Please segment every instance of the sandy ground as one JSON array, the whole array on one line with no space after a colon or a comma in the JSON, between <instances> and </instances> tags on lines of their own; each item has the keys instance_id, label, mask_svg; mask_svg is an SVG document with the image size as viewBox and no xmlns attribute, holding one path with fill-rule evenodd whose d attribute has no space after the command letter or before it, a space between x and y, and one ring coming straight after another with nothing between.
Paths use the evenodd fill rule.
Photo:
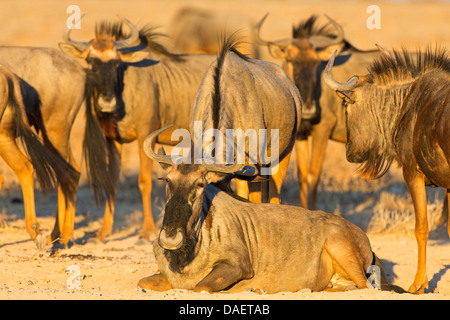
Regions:
<instances>
[{"instance_id":1,"label":"sandy ground","mask_svg":"<svg viewBox=\"0 0 450 320\"><path fill-rule=\"evenodd\" d=\"M427 293L419 296L404 293L382 292L375 290L358 290L340 293L312 293L307 290L295 293L281 293L273 295L258 295L248 292L237 294L197 294L184 290L173 290L163 293L145 292L136 286L138 280L157 271L151 245L135 245L141 222L142 209L137 182L138 159L134 142L124 148L123 168L113 234L101 246L87 242L100 226L104 209L96 206L83 174L78 196L75 233L69 249L50 247L38 252L25 229L22 198L17 180L9 168L0 160L0 170L6 181L0 195L0 299L371 299L450 299L450 243L445 228L434 223L441 210L443 190L429 189L428 200L430 231L427 271L429 282ZM417 251L414 235L414 213L410 199L398 168L393 167L387 175L378 181L366 181L358 178L354 172L356 167L346 162L343 145L331 142L328 148L322 181L319 187L318 209L341 215L359 226L368 233L373 249L385 264L385 269L391 282L407 291L415 276ZM277 39L289 36L292 25L314 13L330 15L343 25L348 39L360 49L373 48L375 41L388 48L404 46L409 49L436 43L449 47L450 5L434 1L407 3L380 2L382 24L380 30L366 29L367 8L372 2L356 1L209 1L203 0L194 3L200 7L225 12L237 12L255 20L271 12L262 36L268 39ZM94 22L98 19L114 18L118 12L141 25L150 22L161 27L164 32L175 11L189 2L179 1L83 1L71 2L65 1L0 1L0 19L2 23L0 45L57 46L68 15L65 11L70 4L77 4L86 15L81 30L74 32L75 39L88 40L92 35ZM43 196L37 191L37 215L42 229L48 233L53 227L56 208L56 195ZM292 162L282 191L282 203L298 205L298 186L294 161ZM158 222L165 199L163 185L154 180L153 207L154 217ZM83 129L82 119L77 119L73 130L72 141L75 157L81 161L81 140ZM66 269L79 270L81 288L69 289L68 284L72 275ZM161 170L158 166L155 170L155 179Z\"/></svg>"}]
</instances>

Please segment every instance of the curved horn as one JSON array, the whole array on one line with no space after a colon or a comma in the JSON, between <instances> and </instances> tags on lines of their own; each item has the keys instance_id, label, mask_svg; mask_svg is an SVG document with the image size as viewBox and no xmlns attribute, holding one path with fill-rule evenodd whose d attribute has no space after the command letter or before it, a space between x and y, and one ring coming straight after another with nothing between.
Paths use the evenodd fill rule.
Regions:
<instances>
[{"instance_id":1,"label":"curved horn","mask_svg":"<svg viewBox=\"0 0 450 320\"><path fill-rule=\"evenodd\" d=\"M167 126L162 128L151 133L145 140L143 145L143 149L145 153L150 159L164 164L173 165L173 164L171 157L172 156L159 154L153 151L152 146L153 143L156 139L158 135L169 128L173 126L174 125L169 125Z\"/></svg>"},{"instance_id":2,"label":"curved horn","mask_svg":"<svg viewBox=\"0 0 450 320\"><path fill-rule=\"evenodd\" d=\"M234 164L229 165L211 164L202 164L202 165L206 170L211 172L226 173L233 173L242 169L245 165L244 164L240 164L236 163Z\"/></svg>"},{"instance_id":3,"label":"curved horn","mask_svg":"<svg viewBox=\"0 0 450 320\"><path fill-rule=\"evenodd\" d=\"M345 83L341 83L335 80L332 75L332 69L335 59L337 52L337 50L335 50L332 55L323 73L323 78L328 87L334 91L338 91L353 90L356 86L358 81L358 77L357 76L353 76L350 80Z\"/></svg>"},{"instance_id":4,"label":"curved horn","mask_svg":"<svg viewBox=\"0 0 450 320\"><path fill-rule=\"evenodd\" d=\"M344 31L341 25L339 24L333 19L327 15L325 14L326 17L330 22L337 30L338 34L336 38L332 40L328 43L328 46L340 43L344 41Z\"/></svg>"},{"instance_id":5,"label":"curved horn","mask_svg":"<svg viewBox=\"0 0 450 320\"><path fill-rule=\"evenodd\" d=\"M272 42L261 39L260 34L260 29L262 25L267 17L269 13L266 13L264 17L256 24L254 28L255 34L255 42L259 44L260 45L267 45L272 44Z\"/></svg>"},{"instance_id":6,"label":"curved horn","mask_svg":"<svg viewBox=\"0 0 450 320\"><path fill-rule=\"evenodd\" d=\"M65 31L63 33L63 38L64 42L65 42L72 45L78 49L79 51L83 51L87 49L89 46L89 42L79 41L75 41L70 38L70 34L72 30L72 29L66 27ZM84 17L84 13L80 18L80 20ZM77 20L77 22L75 24L79 22Z\"/></svg>"},{"instance_id":7,"label":"curved horn","mask_svg":"<svg viewBox=\"0 0 450 320\"><path fill-rule=\"evenodd\" d=\"M134 44L139 38L139 31L136 26L127 19L126 18L119 15L120 19L127 24L131 31L131 33L130 37L124 40L119 41L115 41L116 48L118 49L122 49L130 46Z\"/></svg>"},{"instance_id":8,"label":"curved horn","mask_svg":"<svg viewBox=\"0 0 450 320\"><path fill-rule=\"evenodd\" d=\"M375 44L376 47L383 53L387 56L395 60L395 55L389 51L385 49L381 46L379 44Z\"/></svg>"}]
</instances>

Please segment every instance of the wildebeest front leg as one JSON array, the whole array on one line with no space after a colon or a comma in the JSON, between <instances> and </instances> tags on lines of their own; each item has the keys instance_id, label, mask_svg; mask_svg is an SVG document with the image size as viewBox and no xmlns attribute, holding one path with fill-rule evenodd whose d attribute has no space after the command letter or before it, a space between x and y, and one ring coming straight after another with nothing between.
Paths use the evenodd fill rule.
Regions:
<instances>
[{"instance_id":1,"label":"wildebeest front leg","mask_svg":"<svg viewBox=\"0 0 450 320\"><path fill-rule=\"evenodd\" d=\"M119 143L119 142L108 139L108 147L109 169L112 183L117 191L120 172L122 144ZM101 227L95 236L95 239L99 240L102 242L104 242L106 236L112 232L113 226L113 221L115 206L115 198L106 202L103 223Z\"/></svg>"},{"instance_id":2,"label":"wildebeest front leg","mask_svg":"<svg viewBox=\"0 0 450 320\"><path fill-rule=\"evenodd\" d=\"M308 185L308 181L309 159L309 146L307 138L306 140L297 140L295 143L296 156L298 169L297 171L299 183L299 206L307 209Z\"/></svg>"},{"instance_id":3,"label":"wildebeest front leg","mask_svg":"<svg viewBox=\"0 0 450 320\"><path fill-rule=\"evenodd\" d=\"M152 214L151 202L152 180L152 160L147 157L143 149L144 141L146 137L141 137L138 139L139 151L140 164L139 181L139 190L140 188L143 204L143 213L144 217L143 226L139 236L140 241L142 240L146 241L150 241L155 229L155 226Z\"/></svg>"},{"instance_id":4,"label":"wildebeest front leg","mask_svg":"<svg viewBox=\"0 0 450 320\"><path fill-rule=\"evenodd\" d=\"M444 196L443 207L441 212L441 216L438 217L436 221L436 224L441 226L445 226L447 224L449 235L450 237L450 224L448 224L449 219L448 219L450 216L450 208L448 202L449 192L450 189L447 189L443 192L445 192Z\"/></svg>"},{"instance_id":5,"label":"wildebeest front leg","mask_svg":"<svg viewBox=\"0 0 450 320\"><path fill-rule=\"evenodd\" d=\"M415 235L418 247L418 263L417 270L414 282L408 290L411 293L424 293L424 289L427 287L428 283L426 271L426 250L428 235L427 206L425 185L424 176L413 168L404 167L403 171L403 175L413 201L415 214Z\"/></svg>"},{"instance_id":6,"label":"wildebeest front leg","mask_svg":"<svg viewBox=\"0 0 450 320\"><path fill-rule=\"evenodd\" d=\"M287 172L289 164L291 153L290 153L282 159L280 161L278 165L278 169L275 173L271 175L271 179L269 181L270 185L269 186L269 202L279 204L280 202L280 198L281 188L282 184Z\"/></svg>"},{"instance_id":7,"label":"wildebeest front leg","mask_svg":"<svg viewBox=\"0 0 450 320\"><path fill-rule=\"evenodd\" d=\"M448 188L444 204L444 210L446 207L447 211L447 222L448 234L450 238L450 207L449 202L450 192L450 188Z\"/></svg>"},{"instance_id":8,"label":"wildebeest front leg","mask_svg":"<svg viewBox=\"0 0 450 320\"><path fill-rule=\"evenodd\" d=\"M161 274L155 274L153 275L142 279L138 282L138 286L143 289L146 289L156 291L166 291L172 289L172 287L169 282L167 278Z\"/></svg>"},{"instance_id":9,"label":"wildebeest front leg","mask_svg":"<svg viewBox=\"0 0 450 320\"><path fill-rule=\"evenodd\" d=\"M212 271L202 280L194 287L194 292L199 292L206 291L210 293L220 291L225 289L229 287L239 281L242 280L251 278L253 276L253 272L246 271L240 266L236 266L226 263L220 263L214 267Z\"/></svg>"}]
</instances>

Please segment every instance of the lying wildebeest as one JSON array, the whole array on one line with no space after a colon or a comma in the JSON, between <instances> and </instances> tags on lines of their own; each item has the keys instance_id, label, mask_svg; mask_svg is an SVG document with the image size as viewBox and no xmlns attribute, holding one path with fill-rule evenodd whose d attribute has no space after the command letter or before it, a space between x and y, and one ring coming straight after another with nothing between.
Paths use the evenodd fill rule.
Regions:
<instances>
[{"instance_id":1,"label":"lying wildebeest","mask_svg":"<svg viewBox=\"0 0 450 320\"><path fill-rule=\"evenodd\" d=\"M60 49L73 56L85 60L89 66L87 81L87 104L86 113L87 121L84 142L84 149L87 169L97 200L107 199L103 225L94 238L103 241L112 230L114 208L120 167L120 151L123 143L138 141L140 162L139 187L142 195L144 219L140 239L149 240L155 228L151 210L152 162L144 153L142 149L143 141L149 133L162 126L173 123L175 127L189 129L190 107L202 78L209 65L217 57L212 55L176 55L169 52L153 38L159 34L147 26L139 30L128 19L122 18L131 31L129 35L123 29L122 22L116 23L102 22L96 26L96 37L89 42L75 41L70 38L71 29L66 30L64 36L65 43L60 43ZM158 142L164 144L172 144L170 132L167 136L159 138Z\"/></svg>"},{"instance_id":2,"label":"lying wildebeest","mask_svg":"<svg viewBox=\"0 0 450 320\"><path fill-rule=\"evenodd\" d=\"M261 183L248 182L249 195L246 194L246 189L238 185L238 194L255 202L268 201L279 204L281 186L287 170L292 149L294 145L300 123L302 108L301 98L298 90L285 73L279 66L273 63L261 60L251 59L236 50L237 43L234 35L224 40L220 54L216 62L212 64L206 72L192 105L190 132L195 135L195 122L200 123L203 131L210 129L217 129L223 136L228 135L226 130L231 130L235 133L242 132L241 139L249 140L240 144L245 146L245 164L251 162L257 169L259 173L269 176L269 190L268 198L261 199ZM236 154L229 155L224 144L223 156L234 161ZM270 159L262 159L261 154L264 148L265 154L270 155ZM270 166L267 173L263 173L262 165ZM253 139L261 132L265 134L265 141L260 134L258 139ZM203 147L211 142L203 140ZM278 132L278 138L273 134L274 130ZM222 148L215 140L216 148ZM216 149L216 153L222 152Z\"/></svg>"},{"instance_id":3,"label":"lying wildebeest","mask_svg":"<svg viewBox=\"0 0 450 320\"><path fill-rule=\"evenodd\" d=\"M395 159L402 166L403 176L412 198L416 217L415 234L418 245L418 267L414 282L408 290L413 293L423 293L428 283L426 272L426 246L428 235L427 206L425 186L439 186L447 189L447 197L450 190L450 60L446 50L437 48L433 51L430 47L423 53L419 52L415 58L405 51L401 52L394 51L393 57L383 56L372 64L367 75L353 77L344 84L333 79L332 71L335 55L331 57L324 73L324 80L331 89L344 99L346 106L347 132L346 157L350 162L361 163L360 172L363 177L374 179L381 177ZM450 236L450 224L448 230Z\"/></svg>"},{"instance_id":4,"label":"lying wildebeest","mask_svg":"<svg viewBox=\"0 0 450 320\"><path fill-rule=\"evenodd\" d=\"M330 24L319 27L315 15L293 27L292 38L270 41L263 40L259 35L261 27L267 15L255 26L256 38L259 44L267 46L271 55L276 58L283 60L283 67L300 90L305 110L312 110L303 114L298 140L295 145L298 169L298 177L300 185L300 205L315 210L317 189L327 146L328 139L340 142L346 142L344 109L341 100L321 81L321 75L326 64L334 50L338 49L339 55L336 61L336 78L342 81L355 74L365 72L371 62L381 54L378 50L363 51L356 48L344 38L344 29L335 21L327 16ZM311 156L309 156L308 136L312 138Z\"/></svg>"},{"instance_id":5,"label":"lying wildebeest","mask_svg":"<svg viewBox=\"0 0 450 320\"><path fill-rule=\"evenodd\" d=\"M66 161L65 175L58 175L58 211L54 228L52 232L48 238L44 238L37 223L32 192L31 177L25 182L17 171L24 161L16 152L16 147L11 145L8 157L15 153L16 158L8 163L17 173L22 186L26 185L27 190L24 195L27 229L38 248L42 248L47 242L52 242L59 238L61 244L67 245L73 233L75 212L76 190L80 175L78 168L71 151L69 140L71 128L83 100L85 85L85 72L77 63L58 50L50 48L28 47L0 47L0 63L20 77L20 85L29 123L34 126L42 137L44 145L53 152L53 162ZM38 164L34 162L35 167L38 172ZM7 141L11 141L12 137L10 135ZM42 156L47 153L41 150Z\"/></svg>"},{"instance_id":6,"label":"lying wildebeest","mask_svg":"<svg viewBox=\"0 0 450 320\"><path fill-rule=\"evenodd\" d=\"M219 54L220 49L218 46L218 35L226 31L233 32L239 29L247 41L241 44L240 52L255 58L259 58L259 47L254 42L253 24L247 17L234 13L215 12L208 10L192 7L184 7L175 14L169 25L169 34L174 43L172 50L175 53L196 53ZM231 34L224 34L227 39Z\"/></svg>"},{"instance_id":7,"label":"lying wildebeest","mask_svg":"<svg viewBox=\"0 0 450 320\"><path fill-rule=\"evenodd\" d=\"M141 288L162 291L174 288L213 292L225 290L232 292L244 291L248 288L273 293L284 291L296 291L306 288L317 291L339 287L334 281L338 279L350 280L359 288L367 288L366 270L376 259L366 235L362 230L339 216L292 206L273 204L254 204L223 190L214 184L230 174L238 177L243 165L173 164L170 156L163 153L156 154L151 147L158 134L167 128L162 128L149 135L144 148L147 155L164 166L168 166L164 179L167 183L165 213L158 241L154 243L154 252L159 273L140 280L138 284Z\"/></svg>"},{"instance_id":8,"label":"lying wildebeest","mask_svg":"<svg viewBox=\"0 0 450 320\"><path fill-rule=\"evenodd\" d=\"M63 180L66 175L67 166L65 161L60 157L42 144L38 137L32 130L28 122L25 105L23 101L21 79L7 68L0 64L0 92L2 93L0 97L0 155L17 176L22 189L24 203L26 226L27 230L32 238L36 243L38 247L42 247L45 242L40 232L36 219L34 193L34 181L33 172L35 172L41 189L46 193L56 187L56 180ZM20 150L17 144L16 138L20 139L25 150L26 155Z\"/></svg>"}]
</instances>

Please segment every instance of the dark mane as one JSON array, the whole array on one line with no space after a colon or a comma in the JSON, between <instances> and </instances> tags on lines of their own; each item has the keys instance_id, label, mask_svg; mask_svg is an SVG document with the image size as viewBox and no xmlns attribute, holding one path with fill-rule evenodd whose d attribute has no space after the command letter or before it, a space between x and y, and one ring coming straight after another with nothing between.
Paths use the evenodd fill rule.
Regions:
<instances>
[{"instance_id":1,"label":"dark mane","mask_svg":"<svg viewBox=\"0 0 450 320\"><path fill-rule=\"evenodd\" d=\"M330 28L330 24L327 24L320 27L317 26L317 21L318 15L312 15L308 19L301 22L296 26L294 25L292 28L292 34L293 38L303 39L304 38L308 38L314 36L323 36L327 37L332 38L336 37L336 35L333 28Z\"/></svg>"},{"instance_id":2,"label":"dark mane","mask_svg":"<svg viewBox=\"0 0 450 320\"><path fill-rule=\"evenodd\" d=\"M161 54L165 56L174 60L183 60L181 55L173 54L161 44L155 40L155 38L162 37L166 37L166 35L162 33L156 32L157 27L151 25L151 24L147 24L139 30L140 45L138 45L138 49L142 49L142 47L148 47L152 51L156 53ZM122 21L116 22L106 21L102 21L96 24L95 29L95 38L100 39L106 37L108 37L115 41L123 40L129 37L129 32L124 30Z\"/></svg>"},{"instance_id":3,"label":"dark mane","mask_svg":"<svg viewBox=\"0 0 450 320\"><path fill-rule=\"evenodd\" d=\"M374 85L368 87L367 97L372 97L366 102L368 110L367 116L372 118L374 123L377 123L378 134L373 137L371 151L367 158L358 169L358 173L364 177L371 179L377 179L384 175L398 156L399 140L399 132L409 127L409 119L418 113L424 104L419 100L425 97L429 100L428 96L415 94L411 96L409 92L420 85L420 92L426 90L437 90L436 84L429 81L435 76L429 76L431 71L442 71L450 74L450 61L447 51L443 48L433 48L428 47L424 53L419 50L415 56L404 49L400 52L395 50L393 57L383 56L375 61L369 69ZM444 90L438 90L433 97L434 101L445 100L442 96ZM435 103L433 110L437 112L443 103ZM432 122L429 126L430 130L434 124ZM405 102L408 96L409 102Z\"/></svg>"},{"instance_id":4,"label":"dark mane","mask_svg":"<svg viewBox=\"0 0 450 320\"><path fill-rule=\"evenodd\" d=\"M293 38L301 39L305 39L316 36L317 37L326 37L332 39L337 38L336 30L331 23L328 23L318 27L318 15L311 15L307 20L301 21L298 25L293 25L292 30L292 34ZM351 49L360 52L364 52L364 50L361 50L351 44L345 37L343 41L345 45L344 49ZM376 49L372 51L377 51Z\"/></svg>"},{"instance_id":5,"label":"dark mane","mask_svg":"<svg viewBox=\"0 0 450 320\"><path fill-rule=\"evenodd\" d=\"M434 70L442 70L450 73L450 58L448 52L445 48L436 46L435 48L428 47L424 53L418 50L417 57L415 57L403 47L401 51L393 50L393 58L385 55L374 61L369 68L369 71L372 76L374 82L379 85L387 85L393 82L411 81L424 73Z\"/></svg>"},{"instance_id":6,"label":"dark mane","mask_svg":"<svg viewBox=\"0 0 450 320\"><path fill-rule=\"evenodd\" d=\"M223 40L220 53L217 60L216 67L215 65L213 80L214 78L214 90L212 96L212 113L214 129L218 127L221 104L220 79L224 62L229 52L232 52L242 59L246 61L250 61L250 58L243 54L238 51L237 48L241 42L237 40L237 33L233 33L232 35L227 38L223 37Z\"/></svg>"}]
</instances>

